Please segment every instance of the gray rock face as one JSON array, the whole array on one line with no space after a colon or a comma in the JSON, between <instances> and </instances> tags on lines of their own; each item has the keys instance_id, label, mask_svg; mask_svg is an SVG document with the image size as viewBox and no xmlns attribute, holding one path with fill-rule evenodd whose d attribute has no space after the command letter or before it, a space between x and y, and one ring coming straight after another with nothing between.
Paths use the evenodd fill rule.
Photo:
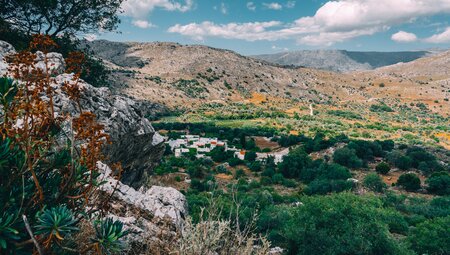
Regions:
<instances>
[{"instance_id":1,"label":"gray rock face","mask_svg":"<svg viewBox=\"0 0 450 255\"><path fill-rule=\"evenodd\" d=\"M16 52L13 46L10 44L6 42L0 40L0 76L2 76L6 73L8 66L6 62L4 61L4 57L6 57L8 55L16 53Z\"/></svg>"},{"instance_id":2,"label":"gray rock face","mask_svg":"<svg viewBox=\"0 0 450 255\"><path fill-rule=\"evenodd\" d=\"M114 193L114 198L139 209L147 212L149 217L153 218L168 219L177 226L181 226L187 212L187 205L185 196L175 189L170 187L153 186L149 189L143 188L143 187L137 190L117 180L110 176L112 170L105 164L98 162L98 166L102 173L99 179L107 182L100 188L107 193L111 194L115 188L118 189Z\"/></svg>"},{"instance_id":3,"label":"gray rock face","mask_svg":"<svg viewBox=\"0 0 450 255\"><path fill-rule=\"evenodd\" d=\"M125 237L125 241L128 245L129 252L133 251L133 254L139 254L140 247L147 245L151 247L162 242L169 242L169 239L175 238L184 221L184 218L187 213L187 205L185 196L173 188L154 186L149 189L142 188L137 190L116 180L110 176L111 170L108 166L98 161L98 166L102 174L99 177L99 181L106 181L101 189L108 197L113 194L110 204L111 208L107 217L119 220L124 223L125 228L132 232Z\"/></svg>"},{"instance_id":4,"label":"gray rock face","mask_svg":"<svg viewBox=\"0 0 450 255\"><path fill-rule=\"evenodd\" d=\"M130 98L112 94L110 90L106 88L96 88L84 82L78 82L82 90L80 101L83 110L92 112L96 115L99 122L104 125L106 131L111 137L112 144L106 146L105 151L108 163L120 162L124 170L122 181L136 188L145 184L149 177L149 173L160 160L164 151L164 147L163 138L153 128L149 120L144 117L135 101ZM56 95L54 99L56 111L61 113L70 112L77 112L77 107L75 103L71 102L66 94L61 90L64 82L72 79L72 75L68 74L63 74L56 77L57 84L55 85Z\"/></svg>"},{"instance_id":5,"label":"gray rock face","mask_svg":"<svg viewBox=\"0 0 450 255\"><path fill-rule=\"evenodd\" d=\"M164 146L163 139L153 128L141 109L144 104L135 101L131 98L113 94L108 88L96 88L80 80L79 85L82 90L80 101L80 105L84 111L90 111L96 114L98 121L105 126L105 131L110 135L112 144L105 147L105 152L108 157L107 163L111 163L120 162L124 168L124 172L122 181L136 188L141 186L146 183L149 177L149 173L161 158L164 151ZM72 81L73 75L63 73L65 65L62 55L57 53L48 53L46 57L48 61L47 67L56 75L53 87L55 91L54 101L55 105L55 112L58 114L70 113L75 114L79 112L77 105L69 99L68 95L62 90L64 83ZM2 57L15 52L13 47L6 42L0 41L0 55ZM43 69L47 68L43 61L45 56L42 52L37 52L36 66ZM6 73L8 65L2 60L0 63L0 75ZM151 111L146 103L146 112Z\"/></svg>"}]
</instances>

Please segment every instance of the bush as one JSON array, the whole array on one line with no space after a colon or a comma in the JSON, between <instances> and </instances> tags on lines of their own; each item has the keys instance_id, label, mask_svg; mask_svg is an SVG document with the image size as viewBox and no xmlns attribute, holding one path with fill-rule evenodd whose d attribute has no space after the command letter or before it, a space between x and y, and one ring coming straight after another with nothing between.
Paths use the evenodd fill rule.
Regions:
<instances>
[{"instance_id":1,"label":"bush","mask_svg":"<svg viewBox=\"0 0 450 255\"><path fill-rule=\"evenodd\" d=\"M426 184L428 185L427 189L429 193L435 194L438 195L450 195L450 175L445 172L441 172L443 173L438 173L434 174L429 178L426 180Z\"/></svg>"},{"instance_id":2,"label":"bush","mask_svg":"<svg viewBox=\"0 0 450 255\"><path fill-rule=\"evenodd\" d=\"M390 170L390 168L389 164L385 163L386 162L383 162L379 163L376 167L376 172L380 174L386 175Z\"/></svg>"},{"instance_id":3,"label":"bush","mask_svg":"<svg viewBox=\"0 0 450 255\"><path fill-rule=\"evenodd\" d=\"M302 199L303 205L293 209L292 216L285 222L283 230L286 244L288 248L287 254L309 255L310 254L335 254L339 255L348 254L404 254L407 252L399 246L389 232L387 224L383 222L384 215L384 211L380 200L373 197L362 197L347 193L335 194L328 196L320 196L306 197Z\"/></svg>"},{"instance_id":4,"label":"bush","mask_svg":"<svg viewBox=\"0 0 450 255\"><path fill-rule=\"evenodd\" d=\"M410 157L403 154L397 151L393 151L395 152L391 152L387 157L389 161L390 162L395 166L402 170L407 170L411 168L412 164L412 160Z\"/></svg>"},{"instance_id":5,"label":"bush","mask_svg":"<svg viewBox=\"0 0 450 255\"><path fill-rule=\"evenodd\" d=\"M448 251L450 251L450 216L432 219L419 224L417 227L412 230L410 235L408 239L411 249L412 249L419 254L440 255L448 254Z\"/></svg>"},{"instance_id":6,"label":"bush","mask_svg":"<svg viewBox=\"0 0 450 255\"><path fill-rule=\"evenodd\" d=\"M246 160L252 162L256 160L257 156L256 152L252 151L247 151L244 158Z\"/></svg>"},{"instance_id":7,"label":"bush","mask_svg":"<svg viewBox=\"0 0 450 255\"><path fill-rule=\"evenodd\" d=\"M405 173L407 174L402 174L399 178L396 184L404 188L405 190L410 191L416 191L421 188L421 182L419 178L416 174L412 173Z\"/></svg>"},{"instance_id":8,"label":"bush","mask_svg":"<svg viewBox=\"0 0 450 255\"><path fill-rule=\"evenodd\" d=\"M333 157L334 162L340 164L340 165L352 168L358 168L362 167L363 163L361 159L359 159L354 150L345 147L340 149L339 149L334 152Z\"/></svg>"},{"instance_id":9,"label":"bush","mask_svg":"<svg viewBox=\"0 0 450 255\"><path fill-rule=\"evenodd\" d=\"M278 166L280 171L283 175L284 177L289 178L299 178L300 176L301 171L307 167L311 162L311 160L307 153L300 147L297 148L289 152L289 154L283 157L283 162L281 162Z\"/></svg>"},{"instance_id":10,"label":"bush","mask_svg":"<svg viewBox=\"0 0 450 255\"><path fill-rule=\"evenodd\" d=\"M237 169L235 173L235 179L238 179L242 177L246 176L245 171L242 169Z\"/></svg>"},{"instance_id":11,"label":"bush","mask_svg":"<svg viewBox=\"0 0 450 255\"><path fill-rule=\"evenodd\" d=\"M386 187L386 185L382 180L379 175L378 175L374 173L370 173L365 177L363 182L364 186L368 188L370 190L376 192L383 192Z\"/></svg>"}]
</instances>

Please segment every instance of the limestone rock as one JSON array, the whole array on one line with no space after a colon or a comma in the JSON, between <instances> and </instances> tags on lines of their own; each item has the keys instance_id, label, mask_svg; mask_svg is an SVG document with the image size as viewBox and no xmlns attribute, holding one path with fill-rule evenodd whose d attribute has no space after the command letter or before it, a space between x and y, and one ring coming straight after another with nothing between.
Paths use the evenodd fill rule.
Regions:
<instances>
[{"instance_id":1,"label":"limestone rock","mask_svg":"<svg viewBox=\"0 0 450 255\"><path fill-rule=\"evenodd\" d=\"M185 196L178 191L172 188L154 186L147 190L144 188L137 190L111 177L111 169L105 164L98 162L98 166L101 172L98 180L106 183L99 188L109 197L113 193L112 200L108 203L111 207L107 216L120 221L124 223L125 228L132 232L124 238L129 247L135 254L146 245L153 246L160 246L161 243L169 243L169 240L175 239L184 221L184 218L187 213L187 205Z\"/></svg>"},{"instance_id":2,"label":"limestone rock","mask_svg":"<svg viewBox=\"0 0 450 255\"><path fill-rule=\"evenodd\" d=\"M138 102L129 97L113 94L107 87L97 88L81 80L78 84L82 90L80 102L83 111L90 111L96 114L99 123L103 124L106 132L110 135L112 144L105 147L105 153L107 156L107 163L111 163L120 162L124 169L122 181L136 188L138 188L148 182L149 172L152 170L162 157L164 150L163 138L153 129L150 122L146 117L151 112L154 105L147 103ZM55 76L55 83L53 86L55 93L53 100L54 100L56 114L71 113L72 116L79 113L78 105L70 100L68 96L62 88L65 82L71 82L73 79L73 75L64 73L65 64L62 55L58 53L49 53L45 55L41 52L37 52L36 66L44 70L48 67ZM8 43L0 41L0 55L2 57L15 52L14 48ZM7 70L8 64L2 60L0 63L0 75L4 74ZM45 56L47 59L47 67L44 62Z\"/></svg>"},{"instance_id":3,"label":"limestone rock","mask_svg":"<svg viewBox=\"0 0 450 255\"><path fill-rule=\"evenodd\" d=\"M16 53L15 49L14 48L12 45L6 42L0 40L0 76L4 75L6 73L8 66L8 64L4 61L4 57L8 56L8 55Z\"/></svg>"}]
</instances>

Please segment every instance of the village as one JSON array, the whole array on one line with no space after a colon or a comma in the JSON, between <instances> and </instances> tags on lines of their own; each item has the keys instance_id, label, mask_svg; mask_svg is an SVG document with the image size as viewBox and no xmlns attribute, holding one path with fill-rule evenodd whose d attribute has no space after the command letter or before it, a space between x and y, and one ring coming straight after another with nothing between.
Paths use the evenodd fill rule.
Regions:
<instances>
[{"instance_id":1,"label":"village","mask_svg":"<svg viewBox=\"0 0 450 255\"><path fill-rule=\"evenodd\" d=\"M244 160L246 155L247 151L243 149L237 148L234 146L229 146L227 141L222 141L217 138L202 137L198 135L181 135L181 137L177 139L166 139L166 143L174 154L175 157L181 157L185 154L190 153L195 153L196 158L202 158L209 157L207 154L217 147L223 147L225 151L232 151L235 158L242 160ZM256 152L256 161L264 162L267 158L272 157L274 160L275 164L282 162L284 156L289 153L289 148L282 148L276 151L268 152Z\"/></svg>"}]
</instances>

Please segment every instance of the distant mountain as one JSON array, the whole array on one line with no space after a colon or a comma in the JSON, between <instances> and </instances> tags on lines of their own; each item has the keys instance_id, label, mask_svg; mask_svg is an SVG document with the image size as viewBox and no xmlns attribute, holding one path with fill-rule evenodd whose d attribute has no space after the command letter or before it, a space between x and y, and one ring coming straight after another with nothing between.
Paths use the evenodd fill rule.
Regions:
<instances>
[{"instance_id":1,"label":"distant mountain","mask_svg":"<svg viewBox=\"0 0 450 255\"><path fill-rule=\"evenodd\" d=\"M188 108L193 109L206 103L230 104L246 102L264 102L268 107L272 106L292 108L294 103L340 104L348 102L358 102L366 105L380 100L392 104L408 104L422 102L428 104L430 109L444 113L450 112L448 101L450 97L450 51L430 54L426 52L398 53L346 53L338 50L331 54L327 51L308 52L307 58L319 58L319 52L323 52L322 63L333 63L337 67L354 70L357 65L364 70L345 73L333 72L308 68L284 66L240 55L231 51L199 45L183 45L167 42L132 43L101 41L87 43L93 53L111 68L111 88L141 100L145 100L171 108ZM399 63L370 70L365 69L385 64L383 57L393 59L403 56L402 61L410 60L416 54L427 56L406 63ZM357 59L366 59L366 64L361 64Z\"/></svg>"},{"instance_id":2,"label":"distant mountain","mask_svg":"<svg viewBox=\"0 0 450 255\"><path fill-rule=\"evenodd\" d=\"M341 50L307 50L303 51L296 51L252 56L252 57L276 64L308 67L337 72L347 72L354 71L369 70L402 62L409 62L425 56L432 55L433 53L429 51L417 51L395 52L361 52Z\"/></svg>"}]
</instances>

